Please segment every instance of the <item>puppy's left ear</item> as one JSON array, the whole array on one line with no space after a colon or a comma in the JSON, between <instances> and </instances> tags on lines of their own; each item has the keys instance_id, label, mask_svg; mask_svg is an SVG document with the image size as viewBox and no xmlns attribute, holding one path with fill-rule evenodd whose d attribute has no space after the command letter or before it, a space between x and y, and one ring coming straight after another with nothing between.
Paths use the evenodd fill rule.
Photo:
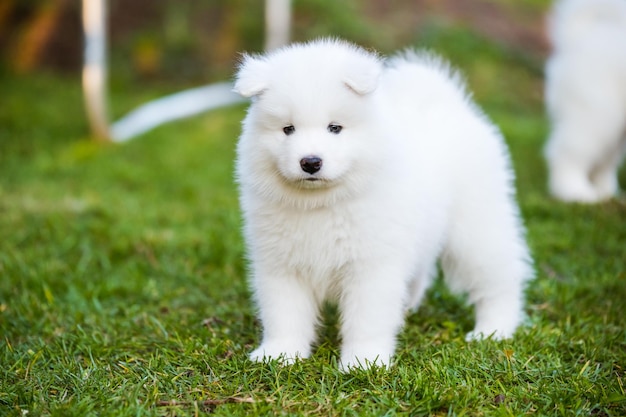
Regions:
<instances>
[{"instance_id":1,"label":"puppy's left ear","mask_svg":"<svg viewBox=\"0 0 626 417\"><path fill-rule=\"evenodd\" d=\"M233 91L247 98L260 95L263 91L267 89L269 82L270 66L265 59L266 58L260 56L254 57L250 55L244 55L243 59L240 65L237 73Z\"/></svg>"},{"instance_id":2,"label":"puppy's left ear","mask_svg":"<svg viewBox=\"0 0 626 417\"><path fill-rule=\"evenodd\" d=\"M349 70L347 75L344 79L344 84L350 89L359 95L365 95L372 92L377 88L383 68L382 64L377 57L369 56L364 56L360 63L354 63Z\"/></svg>"}]
</instances>

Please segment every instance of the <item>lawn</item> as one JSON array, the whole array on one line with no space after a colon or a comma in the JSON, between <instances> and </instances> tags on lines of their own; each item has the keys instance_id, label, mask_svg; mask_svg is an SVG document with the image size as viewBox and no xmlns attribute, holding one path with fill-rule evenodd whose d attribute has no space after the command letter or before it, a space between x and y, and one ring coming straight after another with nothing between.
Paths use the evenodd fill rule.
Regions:
<instances>
[{"instance_id":1,"label":"lawn","mask_svg":"<svg viewBox=\"0 0 626 417\"><path fill-rule=\"evenodd\" d=\"M395 367L342 374L336 367L338 349L336 313L329 307L315 357L288 367L250 363L246 355L259 340L260 331L246 284L246 267L236 189L232 178L234 149L245 107L237 106L164 126L123 145L105 145L89 139L77 77L40 74L23 77L4 74L0 80L0 340L0 416L179 416L209 413L216 415L390 415L481 416L541 415L626 416L626 200L622 199L595 206L571 205L555 202L547 196L541 148L548 130L541 101L541 63L472 34L452 31L427 39L464 70L478 102L505 133L514 161L520 202L536 264L537 278L528 286L527 323L511 341L466 343L463 335L472 328L471 309L437 282L418 313L410 316L400 337ZM143 99L164 93L159 87L119 86L112 91L115 114Z\"/></svg>"}]
</instances>

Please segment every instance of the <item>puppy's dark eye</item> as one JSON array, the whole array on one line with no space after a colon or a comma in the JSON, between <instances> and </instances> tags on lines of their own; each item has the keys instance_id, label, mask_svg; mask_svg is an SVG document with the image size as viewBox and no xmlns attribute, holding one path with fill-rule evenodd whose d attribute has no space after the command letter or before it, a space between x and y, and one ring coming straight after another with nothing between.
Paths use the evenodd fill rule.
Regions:
<instances>
[{"instance_id":1,"label":"puppy's dark eye","mask_svg":"<svg viewBox=\"0 0 626 417\"><path fill-rule=\"evenodd\" d=\"M290 135L294 133L295 132L295 128L293 125L289 125L284 127L283 126L283 131L285 135Z\"/></svg>"},{"instance_id":2,"label":"puppy's dark eye","mask_svg":"<svg viewBox=\"0 0 626 417\"><path fill-rule=\"evenodd\" d=\"M334 134L338 134L342 131L343 127L340 125L330 123L327 128L329 132Z\"/></svg>"}]
</instances>

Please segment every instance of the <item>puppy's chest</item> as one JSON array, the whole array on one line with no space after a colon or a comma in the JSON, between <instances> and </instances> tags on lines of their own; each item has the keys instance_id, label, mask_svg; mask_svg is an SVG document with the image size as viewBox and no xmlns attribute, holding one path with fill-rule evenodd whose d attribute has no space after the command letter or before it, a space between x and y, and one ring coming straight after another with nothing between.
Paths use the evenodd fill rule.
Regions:
<instances>
[{"instance_id":1,"label":"puppy's chest","mask_svg":"<svg viewBox=\"0 0 626 417\"><path fill-rule=\"evenodd\" d=\"M272 240L277 243L272 249L272 256L296 268L319 269L337 269L349 264L364 254L363 242L365 242L364 232L358 219L349 211L322 209L324 210L299 211L273 216L265 221L266 230L261 233L273 235Z\"/></svg>"}]
</instances>

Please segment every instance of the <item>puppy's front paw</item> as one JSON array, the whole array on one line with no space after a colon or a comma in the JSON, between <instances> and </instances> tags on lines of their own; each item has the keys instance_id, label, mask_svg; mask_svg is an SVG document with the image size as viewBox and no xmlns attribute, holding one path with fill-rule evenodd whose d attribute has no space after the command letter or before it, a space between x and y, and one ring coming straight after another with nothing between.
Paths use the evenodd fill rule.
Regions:
<instances>
[{"instance_id":1,"label":"puppy's front paw","mask_svg":"<svg viewBox=\"0 0 626 417\"><path fill-rule=\"evenodd\" d=\"M476 304L476 323L474 329L466 335L466 341L481 340L489 338L493 340L502 340L511 338L524 318L521 297L515 291L501 292L498 296L482 300Z\"/></svg>"},{"instance_id":2,"label":"puppy's front paw","mask_svg":"<svg viewBox=\"0 0 626 417\"><path fill-rule=\"evenodd\" d=\"M491 329L493 330L485 329L478 329L478 328L466 334L465 340L469 342L472 341L479 341L487 339L491 339L497 341L511 338L515 329L509 331L505 331L501 329Z\"/></svg>"},{"instance_id":3,"label":"puppy's front paw","mask_svg":"<svg viewBox=\"0 0 626 417\"><path fill-rule=\"evenodd\" d=\"M357 348L348 349L344 348L341 357L339 367L344 372L348 372L353 369L358 369L367 370L376 367L390 367L393 352L387 348L372 346L369 347L361 346Z\"/></svg>"},{"instance_id":4,"label":"puppy's front paw","mask_svg":"<svg viewBox=\"0 0 626 417\"><path fill-rule=\"evenodd\" d=\"M250 359L256 362L260 362L272 360L276 360L285 365L293 364L298 359L308 358L310 351L309 347L304 348L295 346L291 343L271 342L264 342L256 349L250 353Z\"/></svg>"}]
</instances>

